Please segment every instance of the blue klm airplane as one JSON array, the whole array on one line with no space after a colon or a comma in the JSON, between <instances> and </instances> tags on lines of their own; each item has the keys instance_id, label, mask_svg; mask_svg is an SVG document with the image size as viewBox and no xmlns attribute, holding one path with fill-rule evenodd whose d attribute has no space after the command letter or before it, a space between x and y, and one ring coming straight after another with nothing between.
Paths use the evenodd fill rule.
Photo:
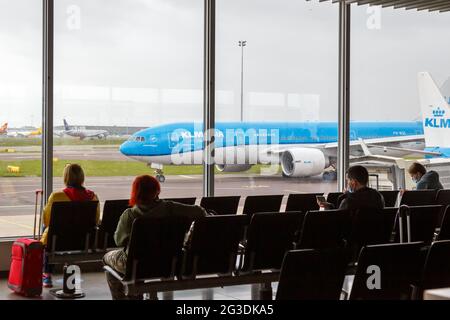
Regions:
<instances>
[{"instance_id":1,"label":"blue klm airplane","mask_svg":"<svg viewBox=\"0 0 450 320\"><path fill-rule=\"evenodd\" d=\"M324 174L325 179L335 175L335 171L326 169L335 167L337 160L337 140L338 128L336 122L304 122L294 123L272 122L216 122L214 148L214 161L219 170L229 172L239 172L246 171L254 164L268 164L281 165L283 176L292 177L306 177ZM418 75L420 99L423 121L411 122L352 122L350 126L350 153L353 162L368 160L386 160L410 155L426 157L450 157L450 110L448 102L443 96L429 73L423 72ZM162 182L165 178L162 171L163 165L191 165L203 163L204 135L202 123L172 123L153 127L137 132L121 145L120 150L126 156L147 163L157 170L158 177Z\"/></svg>"}]
</instances>

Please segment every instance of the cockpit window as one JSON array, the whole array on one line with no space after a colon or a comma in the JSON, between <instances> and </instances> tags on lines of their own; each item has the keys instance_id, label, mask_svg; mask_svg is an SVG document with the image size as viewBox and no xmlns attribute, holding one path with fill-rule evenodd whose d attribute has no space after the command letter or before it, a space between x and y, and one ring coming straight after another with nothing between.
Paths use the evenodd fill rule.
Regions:
<instances>
[{"instance_id":1,"label":"cockpit window","mask_svg":"<svg viewBox=\"0 0 450 320\"><path fill-rule=\"evenodd\" d=\"M143 142L145 141L145 138L141 136L133 136L129 138L128 141Z\"/></svg>"}]
</instances>

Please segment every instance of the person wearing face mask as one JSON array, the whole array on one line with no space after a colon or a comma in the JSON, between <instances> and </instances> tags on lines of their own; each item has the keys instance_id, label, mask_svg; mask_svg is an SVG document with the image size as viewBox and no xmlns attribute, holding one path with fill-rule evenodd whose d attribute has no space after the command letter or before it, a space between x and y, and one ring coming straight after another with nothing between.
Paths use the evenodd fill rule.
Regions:
<instances>
[{"instance_id":1,"label":"person wearing face mask","mask_svg":"<svg viewBox=\"0 0 450 320\"><path fill-rule=\"evenodd\" d=\"M346 210L353 212L359 209L365 208L370 209L377 209L382 210L385 206L384 197L376 190L368 187L369 174L366 168L360 165L356 165L349 168L346 173L347 188L343 195L339 198L338 203L340 202L339 209ZM319 203L320 206L326 209L332 209L333 205L329 203Z\"/></svg>"},{"instance_id":2,"label":"person wearing face mask","mask_svg":"<svg viewBox=\"0 0 450 320\"><path fill-rule=\"evenodd\" d=\"M431 170L427 172L426 168L422 164L415 162L409 167L408 171L413 181L416 185L416 190L434 190L443 189L443 186L439 180L439 174L436 172Z\"/></svg>"}]
</instances>

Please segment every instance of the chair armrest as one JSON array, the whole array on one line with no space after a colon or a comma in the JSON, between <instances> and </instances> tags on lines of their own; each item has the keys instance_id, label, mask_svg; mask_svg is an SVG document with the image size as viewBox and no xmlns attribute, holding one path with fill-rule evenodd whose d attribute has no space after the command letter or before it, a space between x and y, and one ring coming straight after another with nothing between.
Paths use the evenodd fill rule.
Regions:
<instances>
[{"instance_id":1,"label":"chair armrest","mask_svg":"<svg viewBox=\"0 0 450 320\"><path fill-rule=\"evenodd\" d=\"M348 300L349 298L349 292L345 291L347 290L341 289L341 294L342 300Z\"/></svg>"},{"instance_id":2,"label":"chair armrest","mask_svg":"<svg viewBox=\"0 0 450 320\"><path fill-rule=\"evenodd\" d=\"M124 275L123 277L121 274L111 267L107 265L106 265L103 267L104 271L109 273L117 279L121 281L125 280L124 279Z\"/></svg>"}]
</instances>

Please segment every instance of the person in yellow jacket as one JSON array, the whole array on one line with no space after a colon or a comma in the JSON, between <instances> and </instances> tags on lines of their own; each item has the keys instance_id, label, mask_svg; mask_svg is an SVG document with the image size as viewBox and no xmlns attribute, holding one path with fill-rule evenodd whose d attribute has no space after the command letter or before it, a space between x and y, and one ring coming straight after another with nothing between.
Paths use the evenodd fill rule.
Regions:
<instances>
[{"instance_id":1,"label":"person in yellow jacket","mask_svg":"<svg viewBox=\"0 0 450 320\"><path fill-rule=\"evenodd\" d=\"M52 205L54 202L75 201L98 201L98 198L94 192L85 188L84 183L85 177L84 172L80 165L76 164L68 164L64 169L63 176L65 187L62 191L53 192L50 196L46 205L43 211L43 224L45 229L41 238L41 242L45 245L47 244L48 227L50 223ZM50 266L45 261L44 265L43 282L44 287L52 287L51 270ZM98 225L100 218L100 205L97 208L97 215L96 219Z\"/></svg>"}]
</instances>

